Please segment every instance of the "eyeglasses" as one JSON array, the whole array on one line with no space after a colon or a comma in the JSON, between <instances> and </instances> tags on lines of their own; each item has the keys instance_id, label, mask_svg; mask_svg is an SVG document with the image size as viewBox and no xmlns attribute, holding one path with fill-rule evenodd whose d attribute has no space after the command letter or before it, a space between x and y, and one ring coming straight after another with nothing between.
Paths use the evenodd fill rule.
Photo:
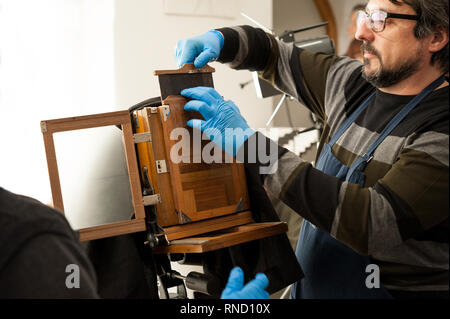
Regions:
<instances>
[{"instance_id":1,"label":"eyeglasses","mask_svg":"<svg viewBox=\"0 0 450 319\"><path fill-rule=\"evenodd\" d=\"M391 13L380 10L377 9L369 13L364 12L366 11L360 10L358 11L356 17L356 22L358 29L364 21L366 21L366 25L371 28L375 32L382 32L385 27L385 23L386 19L390 18L394 18L412 20L418 20L420 16L416 15L402 14Z\"/></svg>"}]
</instances>

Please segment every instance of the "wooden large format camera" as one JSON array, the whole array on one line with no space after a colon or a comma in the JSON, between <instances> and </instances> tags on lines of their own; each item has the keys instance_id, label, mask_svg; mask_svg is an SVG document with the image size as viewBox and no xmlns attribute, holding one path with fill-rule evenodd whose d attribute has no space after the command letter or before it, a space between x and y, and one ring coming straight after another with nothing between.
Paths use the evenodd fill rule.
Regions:
<instances>
[{"instance_id":1,"label":"wooden large format camera","mask_svg":"<svg viewBox=\"0 0 450 319\"><path fill-rule=\"evenodd\" d=\"M208 65L198 70L191 64L186 64L179 70L154 71L159 79L161 94L160 105L137 109L52 120L42 121L41 126L44 140L54 207L64 213L64 208L53 134L67 131L106 126L117 126L121 128L131 193L134 217L128 220L79 229L80 240L84 241L144 231L148 233L149 242L155 253L201 253L275 235L286 232L287 224L280 222L254 223L251 212L243 163L238 163L223 152L219 163L207 163L201 155L201 151L211 147L210 140L201 140L200 145L194 145L199 141L193 139L194 134L201 134L188 127L186 123L189 119L202 117L198 112L185 112L183 108L187 100L178 94L182 89L200 85L213 87L212 74L215 70ZM181 147L190 151L185 155L173 152ZM174 129L190 134L176 136Z\"/></svg>"}]
</instances>

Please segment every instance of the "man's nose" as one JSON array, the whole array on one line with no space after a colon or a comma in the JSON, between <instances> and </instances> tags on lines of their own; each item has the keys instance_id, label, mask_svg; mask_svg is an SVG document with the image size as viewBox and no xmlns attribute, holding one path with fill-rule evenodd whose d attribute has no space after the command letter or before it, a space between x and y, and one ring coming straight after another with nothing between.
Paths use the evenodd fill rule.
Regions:
<instances>
[{"instance_id":1,"label":"man's nose","mask_svg":"<svg viewBox=\"0 0 450 319\"><path fill-rule=\"evenodd\" d=\"M373 41L374 35L374 33L370 27L368 18L365 18L356 28L355 39L362 41L364 40L369 41Z\"/></svg>"}]
</instances>

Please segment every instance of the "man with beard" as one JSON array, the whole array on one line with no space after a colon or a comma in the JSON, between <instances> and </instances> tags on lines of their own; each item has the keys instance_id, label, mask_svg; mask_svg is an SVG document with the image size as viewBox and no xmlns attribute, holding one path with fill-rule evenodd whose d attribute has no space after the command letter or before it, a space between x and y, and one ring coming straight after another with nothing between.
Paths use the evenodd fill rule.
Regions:
<instances>
[{"instance_id":1,"label":"man with beard","mask_svg":"<svg viewBox=\"0 0 450 319\"><path fill-rule=\"evenodd\" d=\"M188 125L201 130L226 151L245 162L247 174L258 174L267 189L304 218L296 251L297 258L306 277L292 286L291 298L448 298L448 275L449 207L448 192L449 138L448 111L449 93L448 80L443 75L448 74L448 0L370 0L364 9L358 12L355 38L362 41L363 63L344 57L310 52L282 42L260 29L244 26L212 30L202 35L178 42L175 54L178 65L191 62L198 68L215 59L235 69L256 70L279 89L297 99L324 121L315 167L250 128L232 101L225 100L214 89L199 87L184 90L180 94L191 99L185 106L186 111L197 110L203 115L204 120L190 120ZM269 168L264 160L267 149L275 149L268 155L277 159Z\"/></svg>"}]
</instances>

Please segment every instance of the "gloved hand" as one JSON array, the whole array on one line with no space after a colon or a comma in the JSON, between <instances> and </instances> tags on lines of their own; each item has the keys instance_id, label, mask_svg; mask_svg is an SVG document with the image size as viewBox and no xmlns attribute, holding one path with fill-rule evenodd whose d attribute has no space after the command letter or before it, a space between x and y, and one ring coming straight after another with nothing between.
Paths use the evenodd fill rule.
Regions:
<instances>
[{"instance_id":1,"label":"gloved hand","mask_svg":"<svg viewBox=\"0 0 450 319\"><path fill-rule=\"evenodd\" d=\"M219 93L214 89L210 87L196 87L182 90L180 95L193 99L185 104L184 110L189 111L193 110L201 113L205 120L193 119L188 121L187 125L196 129L199 129L207 135L212 141L223 149L227 153L234 156L242 145L249 137L255 133L248 125L246 121L241 115L239 110L231 100L225 101Z\"/></svg>"},{"instance_id":2,"label":"gloved hand","mask_svg":"<svg viewBox=\"0 0 450 319\"><path fill-rule=\"evenodd\" d=\"M244 286L244 275L242 269L238 267L234 267L230 273L228 281L225 288L222 292L221 299L269 299L269 294L264 290L268 285L269 281L265 274L259 272L254 279L249 282Z\"/></svg>"},{"instance_id":3,"label":"gloved hand","mask_svg":"<svg viewBox=\"0 0 450 319\"><path fill-rule=\"evenodd\" d=\"M204 66L209 62L217 59L224 44L224 39L221 33L215 30L211 30L203 34L192 38L191 38L178 41L175 51L175 59L179 68L186 63L194 63L195 68L200 68Z\"/></svg>"}]
</instances>

